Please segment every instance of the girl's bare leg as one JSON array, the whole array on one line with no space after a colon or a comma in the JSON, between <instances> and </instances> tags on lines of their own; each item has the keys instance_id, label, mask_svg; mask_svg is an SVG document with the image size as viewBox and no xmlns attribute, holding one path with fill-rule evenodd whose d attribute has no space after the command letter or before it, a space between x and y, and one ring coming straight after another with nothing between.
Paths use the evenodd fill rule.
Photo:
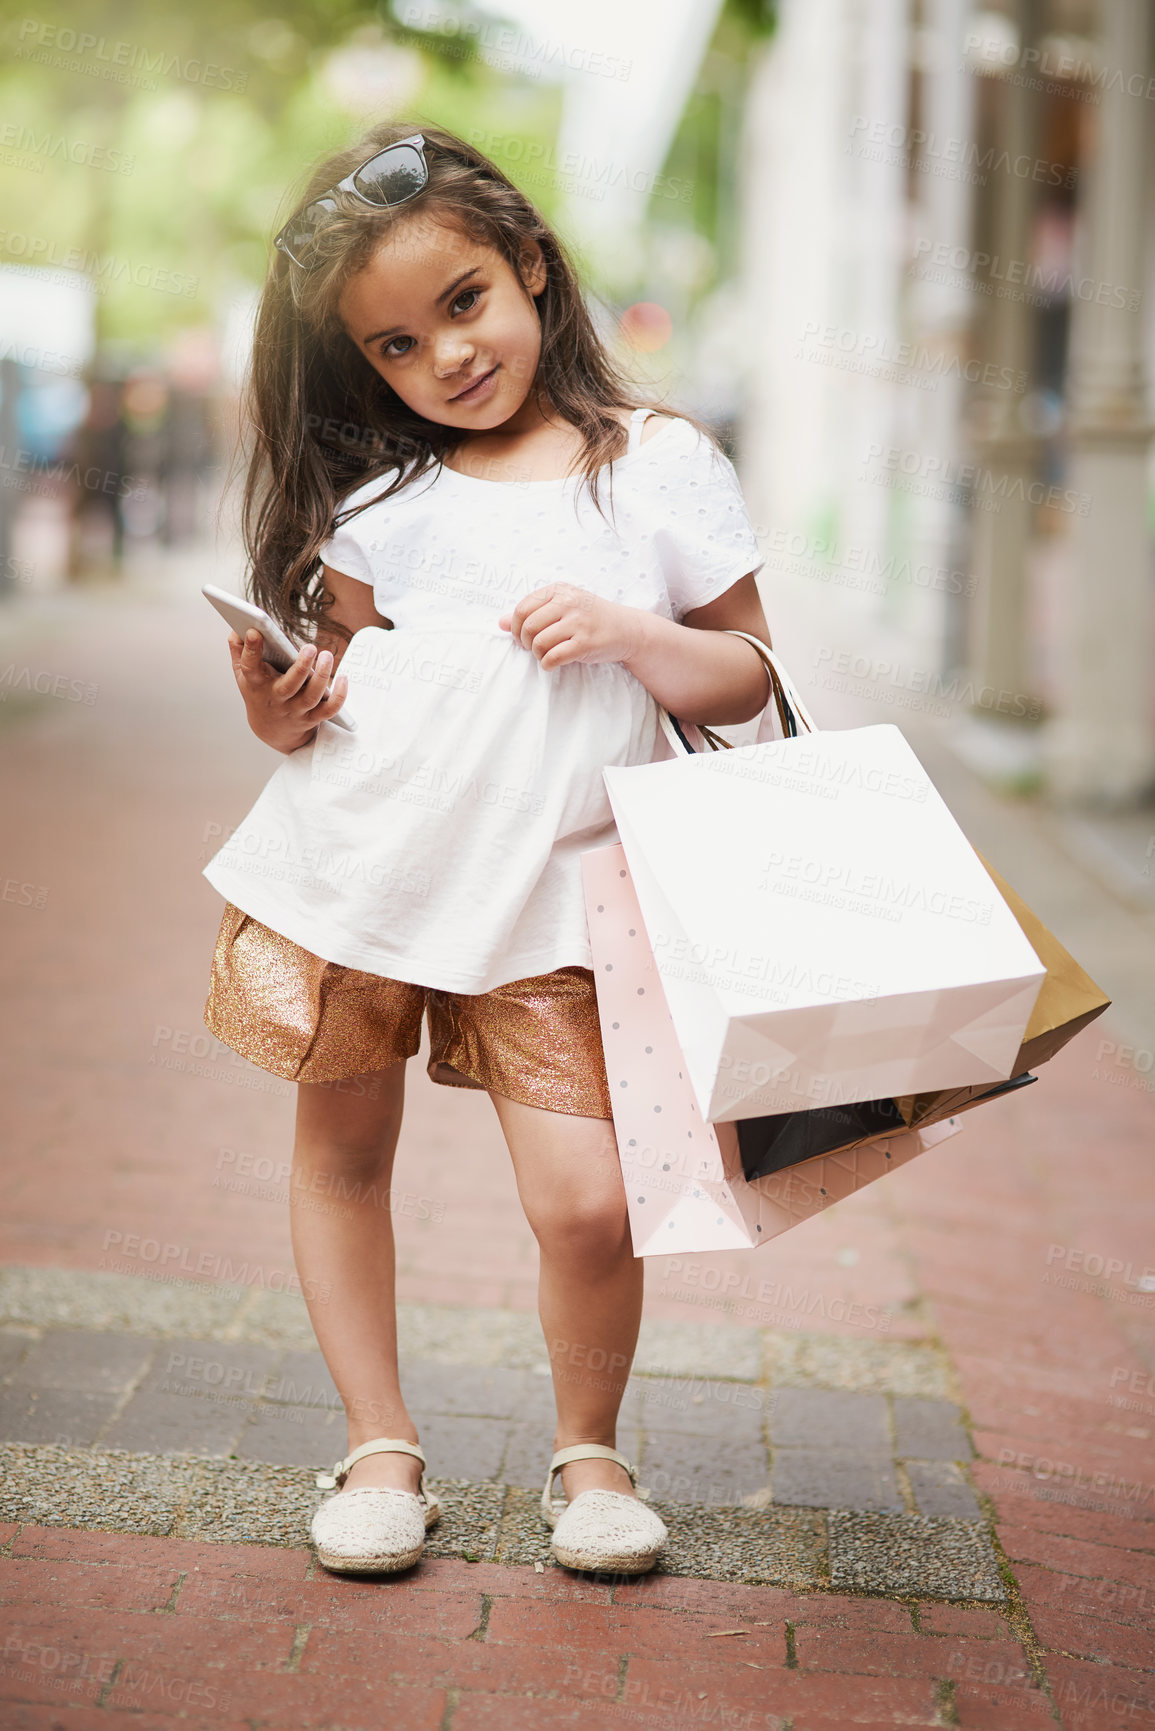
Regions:
<instances>
[{"instance_id":1,"label":"girl's bare leg","mask_svg":"<svg viewBox=\"0 0 1155 1731\"><path fill-rule=\"evenodd\" d=\"M347 1419L347 1452L370 1439L385 1436L418 1442L417 1430L405 1406L398 1380L395 1292L395 1255L389 1188L403 1108L405 1061L338 1085L299 1084L290 1205L291 1233L296 1266L319 1345L344 1405ZM421 1469L416 1457L379 1453L354 1464L343 1489L379 1484L416 1491Z\"/></svg>"},{"instance_id":2,"label":"girl's bare leg","mask_svg":"<svg viewBox=\"0 0 1155 1731\"><path fill-rule=\"evenodd\" d=\"M540 1249L539 1312L550 1358L558 1415L554 1449L585 1441L615 1446L616 1422L636 1344L643 1301L644 1262L633 1255L621 1169L612 1122L528 1106L490 1091L513 1161L520 1199ZM568 1500L595 1486L630 1493L630 1479L623 1469L610 1461L588 1460L567 1465L560 1473Z\"/></svg>"}]
</instances>

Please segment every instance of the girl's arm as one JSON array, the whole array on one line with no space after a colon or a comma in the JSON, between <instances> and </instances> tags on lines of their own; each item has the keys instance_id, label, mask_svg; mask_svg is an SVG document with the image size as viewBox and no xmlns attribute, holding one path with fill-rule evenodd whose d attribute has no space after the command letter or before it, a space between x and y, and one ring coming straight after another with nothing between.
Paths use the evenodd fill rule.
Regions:
<instances>
[{"instance_id":1,"label":"girl's arm","mask_svg":"<svg viewBox=\"0 0 1155 1731\"><path fill-rule=\"evenodd\" d=\"M688 722L722 725L744 722L760 712L771 696L769 674L756 649L741 639L723 635L727 629L745 630L771 647L770 635L753 574L747 574L712 602L687 612L680 623L638 609L637 649L622 661L662 706Z\"/></svg>"},{"instance_id":2,"label":"girl's arm","mask_svg":"<svg viewBox=\"0 0 1155 1731\"><path fill-rule=\"evenodd\" d=\"M344 676L331 677L347 646L346 638L320 630L315 644L304 645L293 664L281 674L262 658L262 639L254 629L242 636L230 631L229 644L236 680L245 703L249 726L258 738L286 755L312 740L320 722L337 713L346 699L348 683ZM375 609L372 586L325 566L323 570L325 587L335 595L327 616L353 633L369 625L387 626L389 622ZM324 694L332 677L332 692L327 700Z\"/></svg>"}]
</instances>

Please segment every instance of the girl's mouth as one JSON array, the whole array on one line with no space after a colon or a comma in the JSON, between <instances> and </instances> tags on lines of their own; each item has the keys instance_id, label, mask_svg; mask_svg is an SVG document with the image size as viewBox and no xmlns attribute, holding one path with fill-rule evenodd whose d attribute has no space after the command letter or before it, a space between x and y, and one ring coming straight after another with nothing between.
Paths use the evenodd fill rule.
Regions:
<instances>
[{"instance_id":1,"label":"girl's mouth","mask_svg":"<svg viewBox=\"0 0 1155 1731\"><path fill-rule=\"evenodd\" d=\"M471 386L449 400L459 403L471 403L479 401L489 394L494 382L500 363L498 363Z\"/></svg>"}]
</instances>

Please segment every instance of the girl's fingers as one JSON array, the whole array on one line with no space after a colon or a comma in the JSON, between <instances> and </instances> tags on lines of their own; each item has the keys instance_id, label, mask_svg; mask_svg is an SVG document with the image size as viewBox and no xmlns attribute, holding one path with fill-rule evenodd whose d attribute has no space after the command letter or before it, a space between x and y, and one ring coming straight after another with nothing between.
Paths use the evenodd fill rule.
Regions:
<instances>
[{"instance_id":1,"label":"girl's fingers","mask_svg":"<svg viewBox=\"0 0 1155 1731\"><path fill-rule=\"evenodd\" d=\"M239 660L242 672L250 679L259 675L263 664L263 641L258 631L251 629L245 632Z\"/></svg>"},{"instance_id":2,"label":"girl's fingers","mask_svg":"<svg viewBox=\"0 0 1155 1731\"><path fill-rule=\"evenodd\" d=\"M534 637L531 652L540 659L551 649L557 645L568 640L572 635L572 629L562 620L541 629Z\"/></svg>"},{"instance_id":3,"label":"girl's fingers","mask_svg":"<svg viewBox=\"0 0 1155 1731\"><path fill-rule=\"evenodd\" d=\"M275 691L277 697L283 700L289 700L298 695L311 676L314 662L317 658L316 645L306 644L302 648L294 662L280 676L276 682Z\"/></svg>"},{"instance_id":4,"label":"girl's fingers","mask_svg":"<svg viewBox=\"0 0 1155 1731\"><path fill-rule=\"evenodd\" d=\"M348 691L347 676L339 674L334 680L329 697L310 711L310 719L319 721L330 718L338 712L343 705Z\"/></svg>"},{"instance_id":5,"label":"girl's fingers","mask_svg":"<svg viewBox=\"0 0 1155 1731\"><path fill-rule=\"evenodd\" d=\"M330 652L322 651L309 678L298 694L298 700L310 714L325 700L333 667L333 658Z\"/></svg>"},{"instance_id":6,"label":"girl's fingers","mask_svg":"<svg viewBox=\"0 0 1155 1731\"><path fill-rule=\"evenodd\" d=\"M509 619L513 637L519 637L527 619L534 609L540 607L551 599L552 592L550 588L540 588L520 598L510 614L502 617Z\"/></svg>"},{"instance_id":7,"label":"girl's fingers","mask_svg":"<svg viewBox=\"0 0 1155 1731\"><path fill-rule=\"evenodd\" d=\"M572 661L580 659L580 652L576 647L576 638L565 637L547 651L541 658L541 664L547 671Z\"/></svg>"},{"instance_id":8,"label":"girl's fingers","mask_svg":"<svg viewBox=\"0 0 1155 1731\"><path fill-rule=\"evenodd\" d=\"M564 609L560 602L549 601L538 607L526 616L519 631L514 634L525 647L533 649L538 633L553 625L560 623L564 616Z\"/></svg>"}]
</instances>

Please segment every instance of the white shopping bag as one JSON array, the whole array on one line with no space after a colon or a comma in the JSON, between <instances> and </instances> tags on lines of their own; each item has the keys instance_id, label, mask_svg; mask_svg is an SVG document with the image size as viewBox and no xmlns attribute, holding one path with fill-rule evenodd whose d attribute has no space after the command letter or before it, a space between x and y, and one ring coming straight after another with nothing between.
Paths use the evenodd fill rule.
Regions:
<instances>
[{"instance_id":1,"label":"white shopping bag","mask_svg":"<svg viewBox=\"0 0 1155 1731\"><path fill-rule=\"evenodd\" d=\"M1046 969L898 728L887 724L818 733L776 659L759 646L778 679L792 726L812 729L794 737L604 770L605 782L687 1072L703 1118L714 1123L1001 1080L1009 1076ZM662 725L675 753L686 750L677 727L662 710Z\"/></svg>"},{"instance_id":2,"label":"white shopping bag","mask_svg":"<svg viewBox=\"0 0 1155 1731\"><path fill-rule=\"evenodd\" d=\"M953 1117L925 1130L901 1130L842 1151L814 1158L749 1182L744 1176L735 1125L706 1123L697 1108L621 846L613 845L585 851L582 866L603 1047L635 1256L757 1247L922 1153L963 1126Z\"/></svg>"}]
</instances>

